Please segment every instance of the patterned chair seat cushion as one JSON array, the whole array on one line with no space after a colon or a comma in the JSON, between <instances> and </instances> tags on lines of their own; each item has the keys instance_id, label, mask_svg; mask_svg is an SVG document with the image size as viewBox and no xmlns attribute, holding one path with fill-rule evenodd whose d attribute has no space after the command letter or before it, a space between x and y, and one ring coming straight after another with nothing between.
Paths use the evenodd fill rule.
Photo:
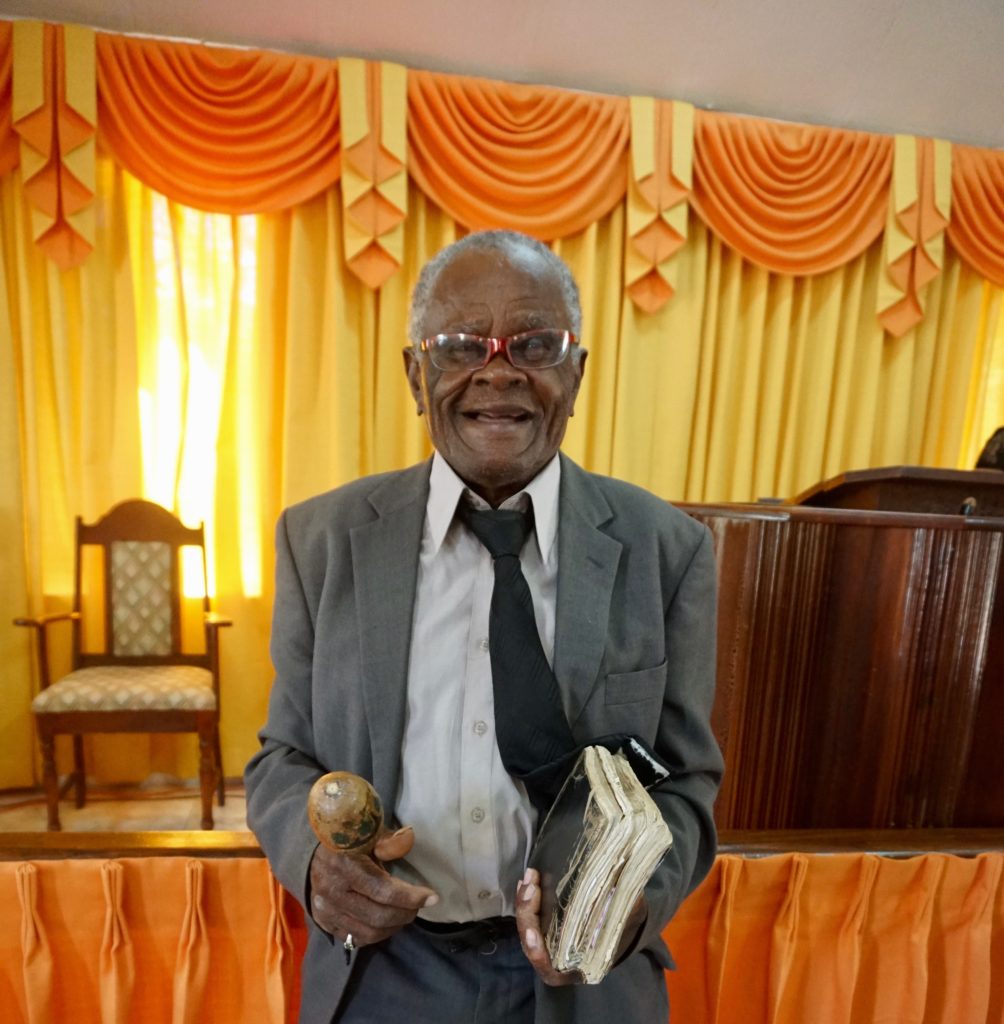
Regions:
<instances>
[{"instance_id":1,"label":"patterned chair seat cushion","mask_svg":"<svg viewBox=\"0 0 1004 1024\"><path fill-rule=\"evenodd\" d=\"M209 670L195 666L98 666L73 671L37 695L32 702L32 711L38 714L81 711L187 710L195 711L216 709L216 698L212 688L212 676Z\"/></svg>"}]
</instances>

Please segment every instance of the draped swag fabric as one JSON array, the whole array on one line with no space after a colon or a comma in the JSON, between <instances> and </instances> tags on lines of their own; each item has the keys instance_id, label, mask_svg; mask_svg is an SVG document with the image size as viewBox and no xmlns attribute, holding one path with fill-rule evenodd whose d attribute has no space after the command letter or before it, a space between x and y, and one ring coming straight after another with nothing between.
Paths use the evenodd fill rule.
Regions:
<instances>
[{"instance_id":1,"label":"draped swag fabric","mask_svg":"<svg viewBox=\"0 0 1004 1024\"><path fill-rule=\"evenodd\" d=\"M401 372L408 294L422 263L469 228L532 213L539 233L568 261L582 289L587 371L563 448L591 470L623 477L674 501L740 501L793 494L839 471L881 465L971 466L986 437L1004 420L1004 164L984 151L953 147L951 216L942 252L929 240L927 216L897 205L904 231L942 266L923 288L924 318L896 338L879 321L888 258L883 229L892 185L895 139L707 114L676 102L618 99L406 71L398 66L330 61L95 35L98 149L92 182L93 250L66 270L35 243L38 207L14 125L14 62L21 60L10 23L0 22L0 364L0 521L23 542L5 549L0 621L66 608L72 588L73 516L93 520L124 497L144 496L207 528L215 605L237 623L222 643L223 763L234 776L254 750L271 680L267 641L272 594L272 531L281 507L367 473L399 468L430 453ZM7 668L0 710L0 787L33 784L32 667L28 635L0 629L0 657ZM88 747L89 767L98 780L142 779L152 771L195 776L198 758L189 737L108 736ZM66 669L69 636L57 628L54 670ZM813 272L770 263L799 252ZM917 281L921 256L906 258L903 281ZM937 182L914 162L921 192ZM858 179L842 173L856 159Z\"/></svg>"},{"instance_id":2,"label":"draped swag fabric","mask_svg":"<svg viewBox=\"0 0 1004 1024\"><path fill-rule=\"evenodd\" d=\"M97 34L97 70L100 141L130 173L176 201L204 209L229 213L264 212L287 208L315 196L337 180L339 173L340 135L337 70L334 61L213 47L176 44Z\"/></svg>"},{"instance_id":3,"label":"draped swag fabric","mask_svg":"<svg viewBox=\"0 0 1004 1024\"><path fill-rule=\"evenodd\" d=\"M901 159L893 175L893 141L889 137L698 112L694 121L695 207L713 230L747 259L774 271L804 275L832 269L864 251L887 223L911 239L913 255L898 265L905 245L894 238L888 263L891 276L911 306L931 272L925 246L947 224L953 187L963 225L954 241L962 258L999 285L1004 277L986 250L1001 251L1004 232L1000 154L965 147L960 168L950 173L951 147L944 146L937 162L942 181L935 181L929 158L931 139L920 145L920 160ZM274 211L304 201L330 186L340 173L341 149L337 61L102 35L96 38L100 138L123 167L171 199L208 210L236 213ZM356 155L355 174L366 160L378 174L408 173L431 199L469 229L508 224L549 240L574 234L607 215L629 190L629 159L660 145L668 107L648 101L653 116L646 119L621 98L412 71L396 103L384 103L381 117L398 129L407 122L408 153L388 138ZM95 46L92 32L72 26L45 26L48 79L66 79L66 92L48 85L35 113L60 120L59 146L72 149L94 124L78 101L85 88L80 74L68 74L79 52ZM0 169L10 165L10 122L0 115ZM12 32L0 33L0 74L10 75ZM886 329L901 335L916 318L888 315ZM653 302L651 289L638 288L642 309ZM639 189L658 190L661 173ZM372 287L384 280L366 264ZM31 23L18 23L16 32L28 37ZM53 205L51 184L40 201ZM0 99L10 87L0 78ZM83 201L69 190L68 203Z\"/></svg>"},{"instance_id":4,"label":"draped swag fabric","mask_svg":"<svg viewBox=\"0 0 1004 1024\"><path fill-rule=\"evenodd\" d=\"M818 855L791 854L755 859L720 855L709 876L683 905L664 933L680 969L666 974L673 1019L718 1024L804 1024L807 1020L835 1024L997 1024L1004 1016L1004 984L991 968L1004 940L1004 855L995 852L968 859L933 853L900 860L866 854ZM299 999L298 965L306 942L301 910L272 878L263 858L147 858L0 863L0 997L8 1024L47 1024L51 1021L87 1020L102 1024L231 1024L285 1024L294 1020Z\"/></svg>"}]
</instances>

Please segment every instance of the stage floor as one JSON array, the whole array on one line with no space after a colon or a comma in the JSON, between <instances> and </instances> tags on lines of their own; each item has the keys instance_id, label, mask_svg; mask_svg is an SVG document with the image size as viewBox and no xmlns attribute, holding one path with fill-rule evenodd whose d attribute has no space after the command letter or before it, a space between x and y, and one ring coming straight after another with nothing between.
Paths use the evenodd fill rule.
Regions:
<instances>
[{"instance_id":1,"label":"stage floor","mask_svg":"<svg viewBox=\"0 0 1004 1024\"><path fill-rule=\"evenodd\" d=\"M200 825L200 804L197 786L174 779L152 779L140 785L88 787L87 807L78 810L74 806L72 796L68 795L61 800L59 811L63 831L142 831L199 829ZM46 802L41 790L0 791L0 832L21 832L46 831ZM214 802L213 813L215 827L220 830L246 831L244 787L236 780L226 786L226 805L221 808Z\"/></svg>"}]
</instances>

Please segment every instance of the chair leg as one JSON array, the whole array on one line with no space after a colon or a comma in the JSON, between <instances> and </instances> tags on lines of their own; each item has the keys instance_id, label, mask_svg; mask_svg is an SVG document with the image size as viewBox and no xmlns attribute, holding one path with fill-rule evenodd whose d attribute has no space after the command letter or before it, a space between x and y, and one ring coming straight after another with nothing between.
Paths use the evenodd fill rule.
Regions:
<instances>
[{"instance_id":1,"label":"chair leg","mask_svg":"<svg viewBox=\"0 0 1004 1024\"><path fill-rule=\"evenodd\" d=\"M55 759L55 743L53 735L40 733L40 742L43 765L43 779L46 798L47 812L47 830L52 831L61 831L58 808L59 794L59 787Z\"/></svg>"},{"instance_id":2,"label":"chair leg","mask_svg":"<svg viewBox=\"0 0 1004 1024\"><path fill-rule=\"evenodd\" d=\"M219 728L218 723L214 729L214 742L215 764L217 775L217 785L216 783L218 805L222 808L225 804L225 778L223 769Z\"/></svg>"},{"instance_id":3,"label":"chair leg","mask_svg":"<svg viewBox=\"0 0 1004 1024\"><path fill-rule=\"evenodd\" d=\"M86 800L86 781L83 748L83 737L79 734L74 734L73 738L75 802L76 808L84 808Z\"/></svg>"},{"instance_id":4,"label":"chair leg","mask_svg":"<svg viewBox=\"0 0 1004 1024\"><path fill-rule=\"evenodd\" d=\"M201 829L210 830L214 828L212 806L214 789L216 781L213 727L200 725L199 730L200 765L199 769L200 779L201 811Z\"/></svg>"}]
</instances>

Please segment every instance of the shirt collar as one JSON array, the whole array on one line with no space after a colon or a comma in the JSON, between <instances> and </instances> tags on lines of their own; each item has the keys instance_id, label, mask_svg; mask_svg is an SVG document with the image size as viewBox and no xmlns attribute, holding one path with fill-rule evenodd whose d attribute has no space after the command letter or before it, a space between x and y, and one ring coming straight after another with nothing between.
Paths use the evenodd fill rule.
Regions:
<instances>
[{"instance_id":1,"label":"shirt collar","mask_svg":"<svg viewBox=\"0 0 1004 1024\"><path fill-rule=\"evenodd\" d=\"M536 539L542 562L546 567L553 557L557 532L560 485L560 459L557 455L517 494L506 500L502 507L508 508L519 507L526 502L520 499L525 495L533 507ZM433 457L427 506L427 519L433 555L438 552L453 521L457 503L468 488L437 450Z\"/></svg>"}]
</instances>

